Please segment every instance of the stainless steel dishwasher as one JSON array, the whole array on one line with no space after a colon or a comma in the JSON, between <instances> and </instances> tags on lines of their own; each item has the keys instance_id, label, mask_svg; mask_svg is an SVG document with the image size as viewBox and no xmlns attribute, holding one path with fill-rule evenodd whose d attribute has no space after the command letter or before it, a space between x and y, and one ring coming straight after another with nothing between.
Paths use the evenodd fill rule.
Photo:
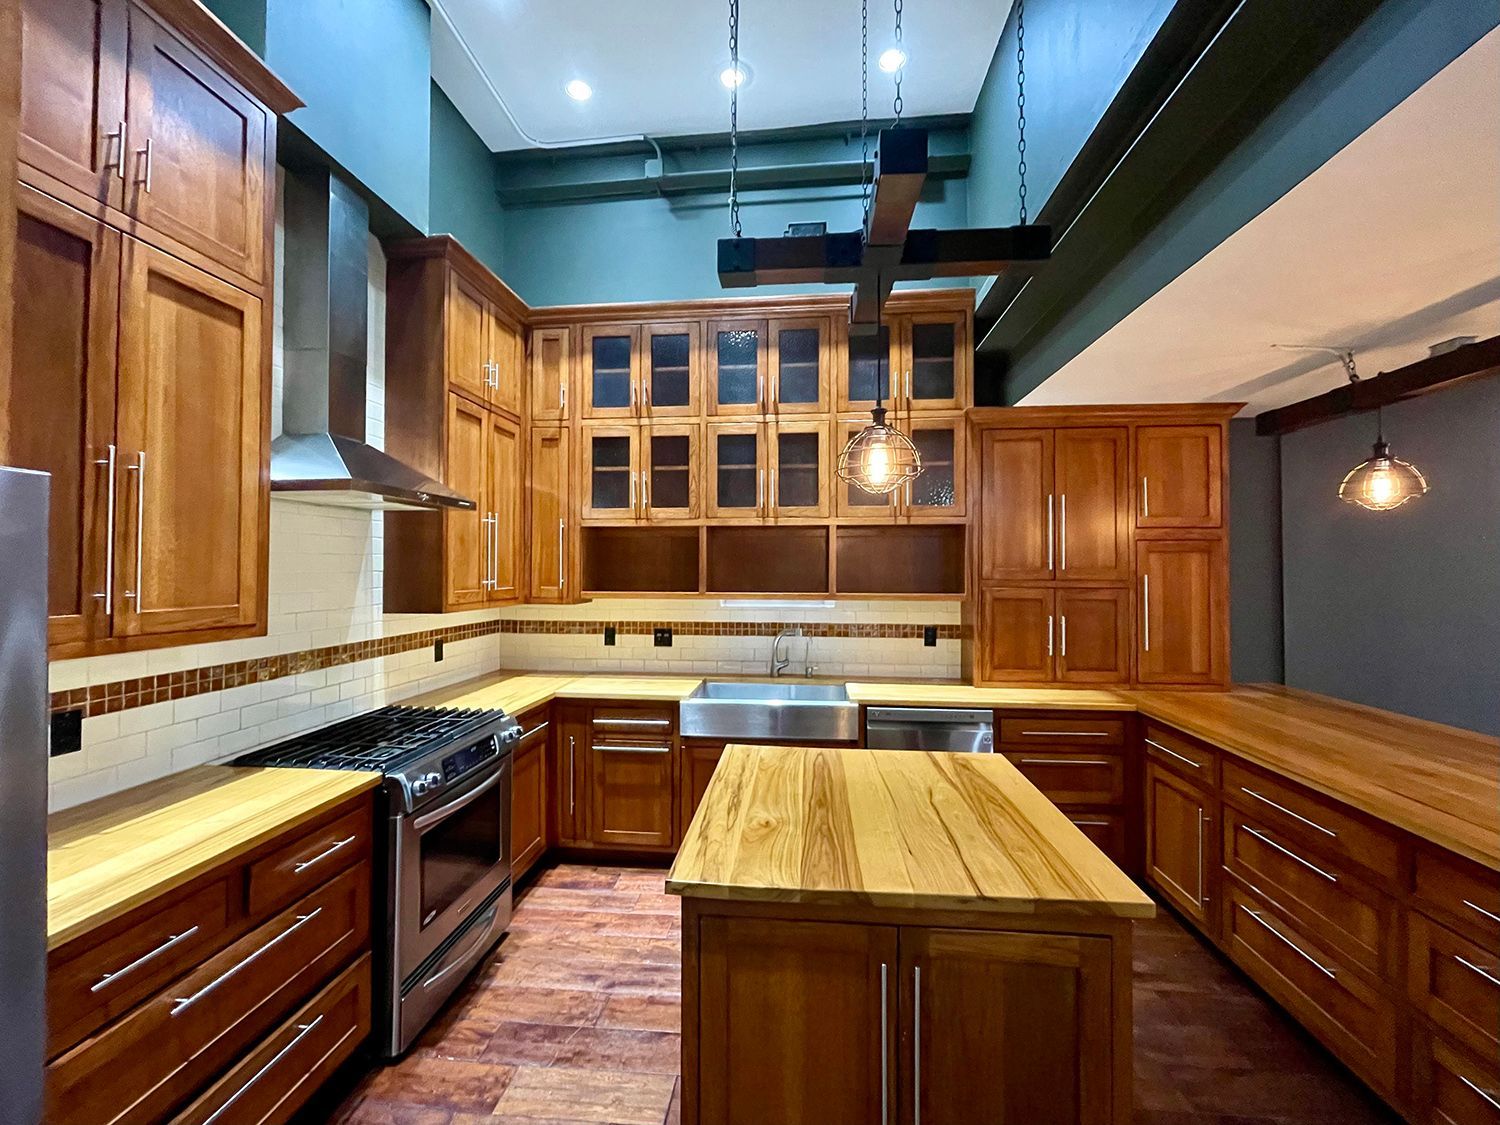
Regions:
<instances>
[{"instance_id":1,"label":"stainless steel dishwasher","mask_svg":"<svg viewBox=\"0 0 1500 1125\"><path fill-rule=\"evenodd\" d=\"M987 709L959 709L912 707L870 707L867 712L867 747L873 749L894 749L975 753L993 753L994 711Z\"/></svg>"}]
</instances>

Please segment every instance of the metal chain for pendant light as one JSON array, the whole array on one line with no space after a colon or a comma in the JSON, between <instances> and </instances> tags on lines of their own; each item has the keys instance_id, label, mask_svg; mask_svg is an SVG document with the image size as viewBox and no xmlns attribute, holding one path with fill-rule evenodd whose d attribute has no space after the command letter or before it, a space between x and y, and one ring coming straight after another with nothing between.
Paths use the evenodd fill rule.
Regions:
<instances>
[{"instance_id":1,"label":"metal chain for pendant light","mask_svg":"<svg viewBox=\"0 0 1500 1125\"><path fill-rule=\"evenodd\" d=\"M739 63L739 0L729 0L729 38L733 83L730 88L731 98L730 114L731 122L731 167L729 200L732 235L737 239L742 236L737 189L738 141L737 128L737 112L738 90L742 78Z\"/></svg>"},{"instance_id":2,"label":"metal chain for pendant light","mask_svg":"<svg viewBox=\"0 0 1500 1125\"><path fill-rule=\"evenodd\" d=\"M903 58L902 65L898 66L894 75L894 86L895 90L893 106L895 117L895 125L899 126L903 112L902 81L905 63ZM895 49L904 56L902 20L903 8L903 0L895 0L894 5L895 18L894 43Z\"/></svg>"},{"instance_id":3,"label":"metal chain for pendant light","mask_svg":"<svg viewBox=\"0 0 1500 1125\"><path fill-rule=\"evenodd\" d=\"M860 132L862 156L861 163L861 188L863 215L866 224L869 218L871 189L868 136L868 0L861 0L862 27L861 32L861 127Z\"/></svg>"},{"instance_id":4,"label":"metal chain for pendant light","mask_svg":"<svg viewBox=\"0 0 1500 1125\"><path fill-rule=\"evenodd\" d=\"M1017 22L1017 62L1018 70L1017 85L1019 177L1019 224L1025 226L1028 218L1026 176L1027 170L1025 128L1026 120L1025 116L1024 63L1025 54L1024 43L1024 14L1025 0L1017 0L1016 6Z\"/></svg>"}]
</instances>

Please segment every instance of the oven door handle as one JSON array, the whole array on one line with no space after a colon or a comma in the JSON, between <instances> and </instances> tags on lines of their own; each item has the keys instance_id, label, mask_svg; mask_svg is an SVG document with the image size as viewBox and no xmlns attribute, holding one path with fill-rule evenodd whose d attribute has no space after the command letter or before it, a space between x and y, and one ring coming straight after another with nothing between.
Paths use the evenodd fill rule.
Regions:
<instances>
[{"instance_id":1,"label":"oven door handle","mask_svg":"<svg viewBox=\"0 0 1500 1125\"><path fill-rule=\"evenodd\" d=\"M463 796L439 808L414 819L411 826L419 834L469 805L500 783L506 773L505 768L501 768L489 779Z\"/></svg>"}]
</instances>

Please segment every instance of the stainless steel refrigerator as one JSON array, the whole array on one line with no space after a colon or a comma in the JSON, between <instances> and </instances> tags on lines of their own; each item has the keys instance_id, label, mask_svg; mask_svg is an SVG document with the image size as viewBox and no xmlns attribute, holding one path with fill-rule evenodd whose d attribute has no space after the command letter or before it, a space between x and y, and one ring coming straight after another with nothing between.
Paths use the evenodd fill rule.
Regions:
<instances>
[{"instance_id":1,"label":"stainless steel refrigerator","mask_svg":"<svg viewBox=\"0 0 1500 1125\"><path fill-rule=\"evenodd\" d=\"M7 1125L34 1125L41 1120L45 1027L46 820L48 740L47 669L47 561L49 474L0 466L0 1061L0 1121Z\"/></svg>"}]
</instances>

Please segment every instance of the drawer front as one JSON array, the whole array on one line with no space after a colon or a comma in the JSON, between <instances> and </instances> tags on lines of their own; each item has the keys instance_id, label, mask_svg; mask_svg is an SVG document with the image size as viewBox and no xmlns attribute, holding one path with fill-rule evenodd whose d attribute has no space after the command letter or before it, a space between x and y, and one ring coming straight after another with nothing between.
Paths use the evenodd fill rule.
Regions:
<instances>
[{"instance_id":1,"label":"drawer front","mask_svg":"<svg viewBox=\"0 0 1500 1125\"><path fill-rule=\"evenodd\" d=\"M1196 740L1164 726L1148 722L1144 727L1143 743L1147 757L1194 783L1209 789L1216 788L1219 782L1219 756L1217 751Z\"/></svg>"},{"instance_id":2,"label":"drawer front","mask_svg":"<svg viewBox=\"0 0 1500 1125\"><path fill-rule=\"evenodd\" d=\"M1125 818L1120 814L1087 810L1063 809L1064 813L1077 828L1116 865L1124 867L1128 861Z\"/></svg>"},{"instance_id":3,"label":"drawer front","mask_svg":"<svg viewBox=\"0 0 1500 1125\"><path fill-rule=\"evenodd\" d=\"M646 740L671 736L676 724L676 711L674 707L622 705L597 705L592 712L592 723L595 734L608 733Z\"/></svg>"},{"instance_id":4,"label":"drawer front","mask_svg":"<svg viewBox=\"0 0 1500 1125\"><path fill-rule=\"evenodd\" d=\"M185 1102L208 1080L300 1003L341 964L368 947L371 871L360 864L261 926L165 989L93 1038L52 1063L48 1070L48 1121L54 1125L106 1125L157 1121Z\"/></svg>"},{"instance_id":5,"label":"drawer front","mask_svg":"<svg viewBox=\"0 0 1500 1125\"><path fill-rule=\"evenodd\" d=\"M357 810L305 835L250 866L248 899L251 916L257 917L308 893L343 869L369 858L372 846L373 828L372 804L366 799Z\"/></svg>"},{"instance_id":6,"label":"drawer front","mask_svg":"<svg viewBox=\"0 0 1500 1125\"><path fill-rule=\"evenodd\" d=\"M1426 1043L1419 1046L1418 1081L1425 1090L1424 1102L1430 1107L1430 1115L1422 1120L1433 1125L1500 1125L1500 1070L1492 1059L1484 1062L1437 1037L1427 1037Z\"/></svg>"},{"instance_id":7,"label":"drawer front","mask_svg":"<svg viewBox=\"0 0 1500 1125\"><path fill-rule=\"evenodd\" d=\"M1488 1057L1495 1057L1500 1048L1500 951L1476 944L1414 910L1409 913L1409 988L1412 1001L1435 1022Z\"/></svg>"},{"instance_id":8,"label":"drawer front","mask_svg":"<svg viewBox=\"0 0 1500 1125\"><path fill-rule=\"evenodd\" d=\"M1223 812L1223 863L1228 870L1265 894L1296 920L1296 924L1374 975L1395 980L1397 967L1392 963L1391 943L1395 935L1396 902L1351 873L1349 864L1305 852L1300 841L1286 836L1266 821L1226 805Z\"/></svg>"},{"instance_id":9,"label":"drawer front","mask_svg":"<svg viewBox=\"0 0 1500 1125\"><path fill-rule=\"evenodd\" d=\"M1091 754L1078 750L1008 750L1003 754L1021 773L1056 804L1105 805L1121 803L1125 796L1125 773L1123 756L1107 754Z\"/></svg>"},{"instance_id":10,"label":"drawer front","mask_svg":"<svg viewBox=\"0 0 1500 1125\"><path fill-rule=\"evenodd\" d=\"M1415 894L1421 899L1445 914L1461 928L1493 947L1500 947L1500 875L1444 853L1422 850L1417 852L1415 863Z\"/></svg>"},{"instance_id":11,"label":"drawer front","mask_svg":"<svg viewBox=\"0 0 1500 1125\"><path fill-rule=\"evenodd\" d=\"M1388 1096L1394 1091L1397 1047L1397 1018L1395 1005L1323 945L1288 922L1259 897L1228 884L1223 895L1222 931L1230 956L1296 1018L1326 1042L1341 1059L1381 1093Z\"/></svg>"},{"instance_id":12,"label":"drawer front","mask_svg":"<svg viewBox=\"0 0 1500 1125\"><path fill-rule=\"evenodd\" d=\"M1273 826L1283 835L1300 841L1304 847L1350 859L1369 869L1386 882L1395 881L1399 851L1396 837L1390 832L1360 819L1342 806L1267 774L1252 771L1231 760L1223 764L1223 788L1225 797Z\"/></svg>"},{"instance_id":13,"label":"drawer front","mask_svg":"<svg viewBox=\"0 0 1500 1125\"><path fill-rule=\"evenodd\" d=\"M1103 719L1084 716L1075 717L1067 715L1041 718L1009 718L1002 715L1000 722L1000 741L1005 744L1036 747L1073 744L1097 747L1116 747L1124 744L1125 720L1113 718Z\"/></svg>"},{"instance_id":14,"label":"drawer front","mask_svg":"<svg viewBox=\"0 0 1500 1125\"><path fill-rule=\"evenodd\" d=\"M172 1125L208 1125L212 1122L241 1125L278 1125L288 1120L370 1034L372 1010L371 959L367 953L254 1048L174 1120Z\"/></svg>"},{"instance_id":15,"label":"drawer front","mask_svg":"<svg viewBox=\"0 0 1500 1125\"><path fill-rule=\"evenodd\" d=\"M231 918L232 882L224 879L170 904L119 933L62 962L49 965L47 985L48 1023L48 1057L53 1058L211 954L228 940Z\"/></svg>"}]
</instances>

